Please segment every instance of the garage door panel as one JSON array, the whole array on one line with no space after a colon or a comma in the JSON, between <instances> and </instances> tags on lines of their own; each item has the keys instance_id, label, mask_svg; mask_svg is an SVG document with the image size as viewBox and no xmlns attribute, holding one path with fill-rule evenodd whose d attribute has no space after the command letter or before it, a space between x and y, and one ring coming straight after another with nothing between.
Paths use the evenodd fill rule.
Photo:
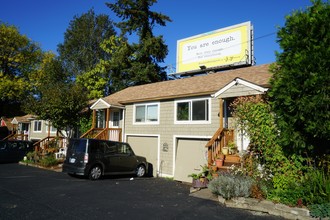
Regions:
<instances>
[{"instance_id":1,"label":"garage door panel","mask_svg":"<svg viewBox=\"0 0 330 220\"><path fill-rule=\"evenodd\" d=\"M153 176L157 176L157 172L158 144L158 137L153 137L133 136L128 136L126 141L130 144L136 155L142 156L146 157L147 161L152 165Z\"/></svg>"},{"instance_id":2,"label":"garage door panel","mask_svg":"<svg viewBox=\"0 0 330 220\"><path fill-rule=\"evenodd\" d=\"M174 179L185 182L191 182L191 177L188 177L189 174L201 172L201 166L207 164L207 160L206 156L207 150L204 146L207 144L207 140L189 139L178 139L177 144L175 164L175 170Z\"/></svg>"}]
</instances>

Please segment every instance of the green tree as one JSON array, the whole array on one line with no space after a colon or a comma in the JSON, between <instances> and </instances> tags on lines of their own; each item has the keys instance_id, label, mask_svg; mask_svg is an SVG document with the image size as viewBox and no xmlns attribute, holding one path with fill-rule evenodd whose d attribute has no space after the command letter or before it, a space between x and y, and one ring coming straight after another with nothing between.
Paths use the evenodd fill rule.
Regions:
<instances>
[{"instance_id":1,"label":"green tree","mask_svg":"<svg viewBox=\"0 0 330 220\"><path fill-rule=\"evenodd\" d=\"M131 81L128 74L127 74L130 70L130 58L132 51L130 46L125 38L115 36L111 36L110 38L103 41L100 46L105 52L111 56L111 59L100 59L99 63L95 65L93 69L89 71L84 74L77 77L77 82L87 88L89 92L89 99L99 98L112 93L120 90L129 86Z\"/></svg>"},{"instance_id":2,"label":"green tree","mask_svg":"<svg viewBox=\"0 0 330 220\"><path fill-rule=\"evenodd\" d=\"M277 54L277 60L276 64L272 66L273 78L271 81L272 88L269 94L271 98L272 107L277 116L277 123L280 129L282 144L284 146L294 146L290 150L299 153L314 153L319 155L325 153L329 153L330 137L330 49L330 7L329 2L323 2L319 0L314 0L312 6L303 11L296 11L286 17L286 25L278 30L278 39L282 52Z\"/></svg>"},{"instance_id":3,"label":"green tree","mask_svg":"<svg viewBox=\"0 0 330 220\"><path fill-rule=\"evenodd\" d=\"M43 58L43 53L38 45L25 36L20 34L18 29L14 26L8 25L4 23L0 22L0 104L4 110L8 105L19 104L21 100L25 99L26 95L28 95L32 86L30 79L34 73L38 70ZM1 112L1 114L6 114L9 112Z\"/></svg>"},{"instance_id":4,"label":"green tree","mask_svg":"<svg viewBox=\"0 0 330 220\"><path fill-rule=\"evenodd\" d=\"M163 62L168 52L168 48L165 44L162 36L154 36L153 31L154 25L166 26L166 23L171 21L169 17L160 13L151 11L150 8L158 0L118 0L114 3L105 3L122 21L117 23L117 25L121 30L123 35L136 33L139 38L139 43L133 43L129 46L130 48L131 54L128 61L125 56L117 56L117 59L123 58L123 62L128 68L124 68L121 72L122 75L128 76L129 80L128 85L136 85L166 80L165 68L160 67L158 63ZM126 49L124 53L128 52Z\"/></svg>"},{"instance_id":5,"label":"green tree","mask_svg":"<svg viewBox=\"0 0 330 220\"><path fill-rule=\"evenodd\" d=\"M256 177L261 190L263 184L268 187L265 191L267 197L277 202L283 202L286 204L295 205L300 197L299 187L294 187L296 183L300 184L301 178L308 168L303 157L295 154L287 154L284 148L280 145L278 140L280 135L278 128L275 122L275 116L271 109L270 105L266 100L259 97L252 96L250 97L240 97L235 100L232 105L233 109L233 115L237 124L237 128L246 132L250 139L249 150L249 154L245 155L244 166L247 174ZM270 179L264 179L264 175L258 175L262 171L271 171Z\"/></svg>"},{"instance_id":6,"label":"green tree","mask_svg":"<svg viewBox=\"0 0 330 220\"><path fill-rule=\"evenodd\" d=\"M94 9L92 9L85 13L80 16L76 16L74 17L64 35L64 42L58 45L58 50L60 58L64 63L69 72L73 73L75 76L84 74L94 68L97 63L99 63L100 59L109 59L109 55L100 48L100 44L106 39L110 38L112 35L116 35L114 28L113 23L107 15L95 15Z\"/></svg>"},{"instance_id":7,"label":"green tree","mask_svg":"<svg viewBox=\"0 0 330 220\"><path fill-rule=\"evenodd\" d=\"M48 60L43 67L43 71L47 73L42 79L36 90L37 91L26 100L24 105L26 111L36 114L40 119L51 121L53 126L59 130L72 131L75 127L79 126L79 122L82 110L87 107L87 94L83 87L77 84L71 79L71 75L67 73L62 65L62 62L57 58L53 58L52 60ZM73 133L69 132L68 137Z\"/></svg>"}]
</instances>

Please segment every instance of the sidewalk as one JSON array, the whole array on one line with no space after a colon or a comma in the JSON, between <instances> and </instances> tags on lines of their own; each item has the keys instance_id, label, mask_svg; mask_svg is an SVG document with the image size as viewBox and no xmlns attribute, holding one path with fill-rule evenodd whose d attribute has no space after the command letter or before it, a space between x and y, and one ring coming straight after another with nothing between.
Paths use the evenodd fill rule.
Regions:
<instances>
[{"instance_id":1,"label":"sidewalk","mask_svg":"<svg viewBox=\"0 0 330 220\"><path fill-rule=\"evenodd\" d=\"M190 192L190 196L199 198L204 199L210 200L218 202L219 201L217 196L212 193L211 192L208 188L198 189L198 188L196 189L192 187L191 186Z\"/></svg>"}]
</instances>

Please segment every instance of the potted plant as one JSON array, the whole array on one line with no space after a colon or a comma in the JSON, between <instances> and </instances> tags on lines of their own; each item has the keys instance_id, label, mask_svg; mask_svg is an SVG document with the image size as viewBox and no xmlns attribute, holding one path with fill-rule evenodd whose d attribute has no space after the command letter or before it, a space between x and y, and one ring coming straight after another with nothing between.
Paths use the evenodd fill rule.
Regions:
<instances>
[{"instance_id":1,"label":"potted plant","mask_svg":"<svg viewBox=\"0 0 330 220\"><path fill-rule=\"evenodd\" d=\"M229 153L230 154L235 154L237 152L237 148L236 144L232 141L229 141L227 147L228 145Z\"/></svg>"},{"instance_id":2,"label":"potted plant","mask_svg":"<svg viewBox=\"0 0 330 220\"><path fill-rule=\"evenodd\" d=\"M219 168L223 166L225 155L221 153L221 154L218 155L215 161L217 167Z\"/></svg>"},{"instance_id":3,"label":"potted plant","mask_svg":"<svg viewBox=\"0 0 330 220\"><path fill-rule=\"evenodd\" d=\"M209 182L212 178L212 173L208 167L207 165L203 165L205 166L200 166L202 167L202 171L199 173L193 173L189 175L188 176L188 177L192 177L192 187L197 188L206 188Z\"/></svg>"},{"instance_id":4,"label":"potted plant","mask_svg":"<svg viewBox=\"0 0 330 220\"><path fill-rule=\"evenodd\" d=\"M227 155L229 154L229 149L226 145L225 147L222 147L221 152L222 150L222 154Z\"/></svg>"}]
</instances>

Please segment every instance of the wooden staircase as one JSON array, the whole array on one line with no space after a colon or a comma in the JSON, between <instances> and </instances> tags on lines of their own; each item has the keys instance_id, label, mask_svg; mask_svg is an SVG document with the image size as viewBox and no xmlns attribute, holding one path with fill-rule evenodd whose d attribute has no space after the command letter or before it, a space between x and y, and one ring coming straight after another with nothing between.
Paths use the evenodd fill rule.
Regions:
<instances>
[{"instance_id":1,"label":"wooden staircase","mask_svg":"<svg viewBox=\"0 0 330 220\"><path fill-rule=\"evenodd\" d=\"M228 171L232 165L239 166L241 165L240 161L240 157L236 154L232 154L234 155L226 155L225 158L223 166L219 167L217 167L216 171Z\"/></svg>"},{"instance_id":2,"label":"wooden staircase","mask_svg":"<svg viewBox=\"0 0 330 220\"><path fill-rule=\"evenodd\" d=\"M223 128L219 128L215 133L211 139L206 145L208 149L208 165L212 170L216 172L219 171L228 171L231 166L233 165L240 166L240 158L238 154L230 154L224 155L222 166L217 166L216 164L216 160L221 156L223 156L222 153L222 149L226 146L227 146L229 142L233 142L234 140L234 131L229 129Z\"/></svg>"},{"instance_id":3,"label":"wooden staircase","mask_svg":"<svg viewBox=\"0 0 330 220\"><path fill-rule=\"evenodd\" d=\"M33 144L34 148L36 152L40 152L49 151L47 150L52 147L49 146L53 145L56 146L57 149L62 148L63 148L64 142L63 144L64 137L54 136L49 136L40 140Z\"/></svg>"}]
</instances>

